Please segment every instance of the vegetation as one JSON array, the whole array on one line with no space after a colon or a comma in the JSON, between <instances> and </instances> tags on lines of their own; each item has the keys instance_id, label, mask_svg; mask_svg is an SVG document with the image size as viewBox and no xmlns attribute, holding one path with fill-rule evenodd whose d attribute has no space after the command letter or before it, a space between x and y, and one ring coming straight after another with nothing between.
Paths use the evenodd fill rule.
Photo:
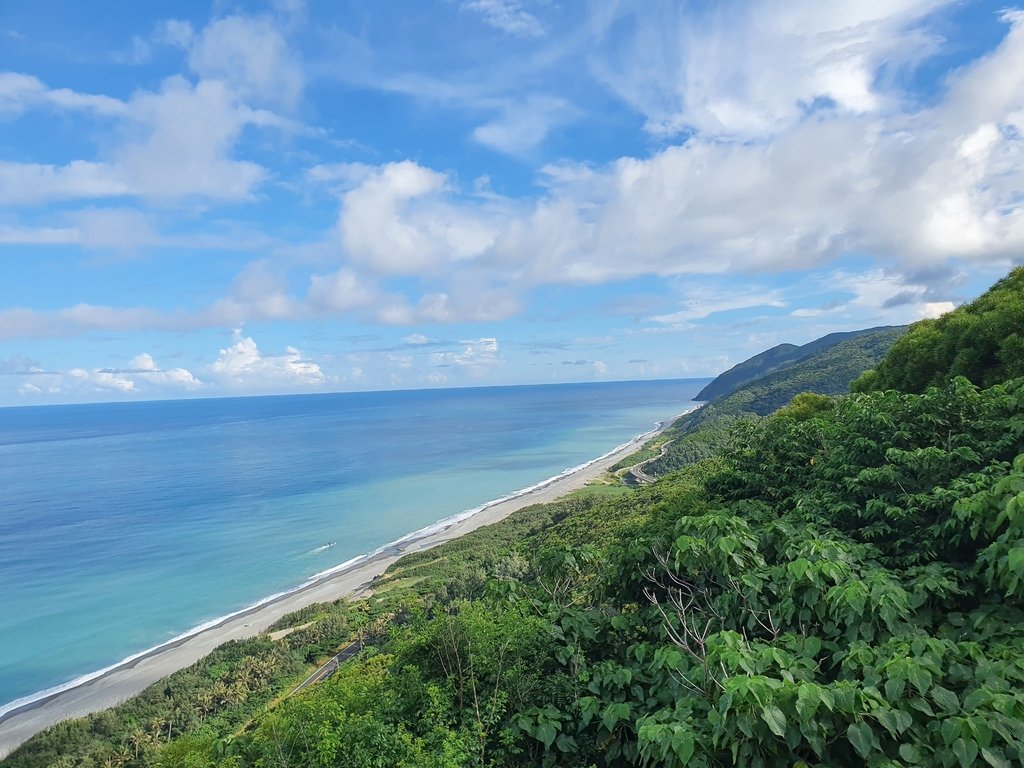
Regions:
<instances>
[{"instance_id":1,"label":"vegetation","mask_svg":"<svg viewBox=\"0 0 1024 768\"><path fill-rule=\"evenodd\" d=\"M694 399L698 401L710 401L724 398L736 391L745 384L782 369L824 351L841 343L861 336L894 329L881 327L855 331L829 334L804 345L781 344L747 359L721 374L699 392ZM847 382L840 391L846 392Z\"/></svg>"},{"instance_id":2,"label":"vegetation","mask_svg":"<svg viewBox=\"0 0 1024 768\"><path fill-rule=\"evenodd\" d=\"M891 355L855 383L854 390L863 392L890 389L919 393L931 386L940 386L953 377L964 376L979 386L988 387L1011 378L1024 376L1024 267L1018 267L975 302L961 307L937 319L918 321L895 346Z\"/></svg>"},{"instance_id":3,"label":"vegetation","mask_svg":"<svg viewBox=\"0 0 1024 768\"><path fill-rule=\"evenodd\" d=\"M913 393L890 388L837 398L803 393L768 417L732 417L725 448L645 487L613 493L605 490L525 510L504 522L399 562L360 604L313 607L283 622L311 635L324 622L336 621L335 648L355 632L374 625L378 639L329 680L280 702L270 698L228 717L226 709L173 733L169 742L122 750L126 711L117 710L40 734L9 760L16 765L103 765L105 743L120 765L249 767L294 766L878 766L1008 766L1024 763L1024 377L993 382L988 368ZM301 668L303 641L298 633L226 646L237 662L255 650ZM235 667L212 658L181 674L225 681ZM894 349L877 370L898 378L916 359ZM960 339L958 324L944 324L929 330ZM948 338L935 346L960 354Z\"/></svg>"},{"instance_id":4,"label":"vegetation","mask_svg":"<svg viewBox=\"0 0 1024 768\"><path fill-rule=\"evenodd\" d=\"M715 455L728 446L736 423L774 412L802 393L816 393L822 395L839 395L848 391L851 383L861 374L877 365L905 331L905 327L888 327L847 334L832 334L798 349L818 348L815 352L795 362L790 362L719 397L695 412L682 417L663 433L665 439L673 441L664 457L647 465L646 471L653 476L658 476Z\"/></svg>"}]
</instances>

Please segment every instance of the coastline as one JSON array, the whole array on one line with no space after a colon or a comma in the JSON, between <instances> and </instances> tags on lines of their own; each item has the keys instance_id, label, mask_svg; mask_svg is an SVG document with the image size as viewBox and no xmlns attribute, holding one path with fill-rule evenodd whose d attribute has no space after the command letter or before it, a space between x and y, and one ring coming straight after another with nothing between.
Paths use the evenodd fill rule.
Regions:
<instances>
[{"instance_id":1,"label":"coastline","mask_svg":"<svg viewBox=\"0 0 1024 768\"><path fill-rule=\"evenodd\" d=\"M37 695L22 703L14 702L0 716L0 760L33 735L61 721L106 709L137 694L158 680L198 661L224 642L251 637L262 633L282 616L311 604L359 595L369 589L372 581L405 554L422 551L459 537L478 528L495 523L524 507L551 502L580 488L657 435L680 416L660 421L654 428L592 460L509 495L440 520L371 552L351 559L318 574L295 589L265 598L246 608L195 627L168 642L129 657L114 665Z\"/></svg>"}]
</instances>

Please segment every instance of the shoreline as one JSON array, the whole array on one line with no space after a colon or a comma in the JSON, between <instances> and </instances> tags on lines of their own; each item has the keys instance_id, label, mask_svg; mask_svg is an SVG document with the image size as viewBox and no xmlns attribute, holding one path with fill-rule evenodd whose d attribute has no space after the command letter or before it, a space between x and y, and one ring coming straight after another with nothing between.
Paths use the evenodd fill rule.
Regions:
<instances>
[{"instance_id":1,"label":"shoreline","mask_svg":"<svg viewBox=\"0 0 1024 768\"><path fill-rule=\"evenodd\" d=\"M478 506L457 513L319 573L293 589L267 597L243 609L198 625L169 641L126 658L116 664L36 694L26 700L9 702L7 711L0 711L0 760L37 732L64 720L80 717L111 707L135 695L158 680L198 661L224 642L260 635L282 616L311 604L355 596L366 590L374 580L405 554L426 550L503 519L524 507L551 502L582 487L663 431L688 411L657 423L655 427L604 454L536 484Z\"/></svg>"}]
</instances>

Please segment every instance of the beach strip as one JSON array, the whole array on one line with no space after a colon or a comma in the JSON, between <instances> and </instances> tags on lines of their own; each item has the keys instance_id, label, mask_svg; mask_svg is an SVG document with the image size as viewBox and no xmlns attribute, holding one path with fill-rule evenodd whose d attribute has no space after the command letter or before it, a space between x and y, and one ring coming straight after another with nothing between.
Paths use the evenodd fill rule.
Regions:
<instances>
[{"instance_id":1,"label":"beach strip","mask_svg":"<svg viewBox=\"0 0 1024 768\"><path fill-rule=\"evenodd\" d=\"M300 588L232 615L219 622L133 658L79 684L29 702L0 715L0 759L36 733L66 719L81 717L113 706L139 693L153 683L196 662L225 642L248 638L262 633L283 616L314 603L328 602L366 592L373 580L404 555L429 549L481 527L498 522L520 509L536 504L549 503L584 486L664 430L674 419L658 423L656 428L594 460L525 491L483 506L469 514L461 514L406 537L364 558L356 558L351 564L330 570Z\"/></svg>"}]
</instances>

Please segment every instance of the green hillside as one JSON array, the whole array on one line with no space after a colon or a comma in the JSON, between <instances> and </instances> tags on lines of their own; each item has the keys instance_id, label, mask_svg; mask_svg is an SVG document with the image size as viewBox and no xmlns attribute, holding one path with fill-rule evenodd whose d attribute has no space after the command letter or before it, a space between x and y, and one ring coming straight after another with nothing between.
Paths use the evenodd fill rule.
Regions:
<instances>
[{"instance_id":1,"label":"green hillside","mask_svg":"<svg viewBox=\"0 0 1024 768\"><path fill-rule=\"evenodd\" d=\"M888 329L884 326L856 331L832 333L800 346L789 344L781 344L752 357L740 363L721 374L706 386L694 399L698 401L710 401L725 397L739 389L742 385L812 356L836 345L859 336L872 334Z\"/></svg>"},{"instance_id":2,"label":"green hillside","mask_svg":"<svg viewBox=\"0 0 1024 768\"><path fill-rule=\"evenodd\" d=\"M740 386L728 395L716 399L694 412L682 417L664 433L664 439L672 441L664 455L647 466L647 473L657 476L710 456L725 446L735 422L754 416L766 416L786 404L800 393L814 393L822 395L838 395L848 393L851 383L866 371L878 365L907 328L901 326L876 329L844 335L845 339L835 344L821 344L819 351ZM814 344L830 338L824 337Z\"/></svg>"},{"instance_id":3,"label":"green hillside","mask_svg":"<svg viewBox=\"0 0 1024 768\"><path fill-rule=\"evenodd\" d=\"M550 505L536 506L435 549L405 557L374 583L372 599L310 607L281 621L293 634L236 643L109 712L60 725L30 740L5 766L147 766L203 768L558 766L577 768L634 766L792 768L1007 767L1024 761L1024 378L999 379L1014 367L982 365L916 393L891 388L833 398L804 394L769 416L732 416L730 439L706 457L641 488L598 487ZM368 646L331 678L287 699L278 696L325 657L359 636ZM961 325L941 322L929 327L929 339L956 359L967 359ZM894 346L875 369L899 382L919 374L917 361ZM782 378L742 405L756 415L786 382ZM865 362L882 347L862 338L863 358L835 345L832 358ZM1024 286L996 286L1011 305L1024 297ZM695 437L724 427L705 418L688 433ZM989 296L965 308L968 315L984 315ZM1011 349L1012 328L993 348Z\"/></svg>"},{"instance_id":4,"label":"green hillside","mask_svg":"<svg viewBox=\"0 0 1024 768\"><path fill-rule=\"evenodd\" d=\"M701 390L694 399L698 401L708 401L727 395L743 384L760 376L772 369L802 356L801 346L785 343L771 348L741 362L719 375Z\"/></svg>"},{"instance_id":5,"label":"green hillside","mask_svg":"<svg viewBox=\"0 0 1024 768\"><path fill-rule=\"evenodd\" d=\"M889 389L920 393L930 386L936 386L956 376L963 376L980 386L989 386L1012 377L1024 376L1024 267L1018 267L978 299L934 320L925 320L915 323L893 349L893 354L855 384L857 391L873 391Z\"/></svg>"}]
</instances>

